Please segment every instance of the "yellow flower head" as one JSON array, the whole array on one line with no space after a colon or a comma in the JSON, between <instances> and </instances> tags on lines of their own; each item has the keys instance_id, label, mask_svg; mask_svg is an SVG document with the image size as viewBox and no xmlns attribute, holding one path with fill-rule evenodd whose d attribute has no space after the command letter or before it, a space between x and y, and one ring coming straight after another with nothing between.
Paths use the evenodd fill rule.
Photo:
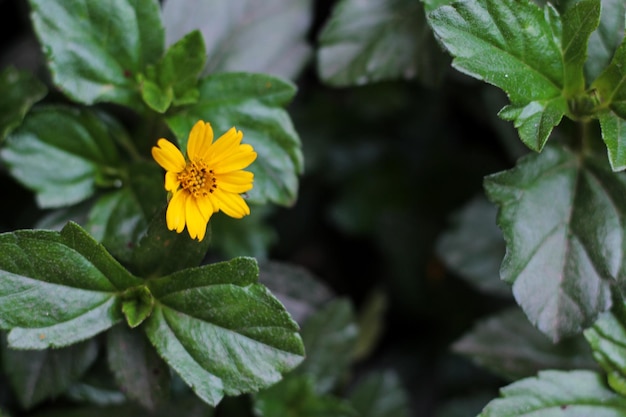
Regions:
<instances>
[{"instance_id":1,"label":"yellow flower head","mask_svg":"<svg viewBox=\"0 0 626 417\"><path fill-rule=\"evenodd\" d=\"M209 123L198 121L193 127L189 135L187 146L187 159L175 145L163 138L159 139L156 146L152 148L152 155L156 162L167 171L165 175L165 189L172 193L166 213L166 221L169 229L181 233L186 225L189 235L194 239L203 240L211 215L220 210L232 218L241 218L251 212L241 195L253 188L253 173L243 170L255 160L257 156L251 145L241 143L243 136L242 132L232 128L213 143L213 129Z\"/></svg>"}]
</instances>

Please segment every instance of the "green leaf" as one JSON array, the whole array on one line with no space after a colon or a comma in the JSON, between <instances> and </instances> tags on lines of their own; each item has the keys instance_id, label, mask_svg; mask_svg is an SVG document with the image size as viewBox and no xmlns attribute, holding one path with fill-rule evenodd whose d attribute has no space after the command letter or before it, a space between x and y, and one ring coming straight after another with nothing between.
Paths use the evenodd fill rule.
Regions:
<instances>
[{"instance_id":1,"label":"green leaf","mask_svg":"<svg viewBox=\"0 0 626 417\"><path fill-rule=\"evenodd\" d=\"M602 133L602 137L607 148L609 160L613 171L621 171L626 169L626 149L622 145L626 144L626 121L610 111L604 111L599 114L599 119Z\"/></svg>"},{"instance_id":2,"label":"green leaf","mask_svg":"<svg viewBox=\"0 0 626 417\"><path fill-rule=\"evenodd\" d=\"M130 289L122 294L122 311L124 314L129 327L134 328L138 326L151 315L154 307L155 301L147 287L143 285Z\"/></svg>"},{"instance_id":3,"label":"green leaf","mask_svg":"<svg viewBox=\"0 0 626 417\"><path fill-rule=\"evenodd\" d=\"M546 369L559 369L563 370L580 369L597 369L588 345L582 337L578 336L563 340L555 344L530 324L522 311L517 308L512 308L482 320L478 322L474 328L454 343L452 347L453 351L468 357L478 364L511 381L535 375L538 371Z\"/></svg>"},{"instance_id":4,"label":"green leaf","mask_svg":"<svg viewBox=\"0 0 626 417\"><path fill-rule=\"evenodd\" d=\"M545 100L536 100L522 106L508 105L501 110L498 114L503 120L513 121L515 128L517 128L521 139L530 148L536 151L541 151L554 127L559 124L563 116L567 110L567 105L566 101L563 97L559 96L554 98Z\"/></svg>"},{"instance_id":5,"label":"green leaf","mask_svg":"<svg viewBox=\"0 0 626 417\"><path fill-rule=\"evenodd\" d=\"M8 379L14 393L22 407L29 409L45 400L59 396L73 383L81 377L96 359L98 350L97 345L93 339L79 344L59 349L49 349L38 351L29 351L8 349L3 340L0 344L2 348L2 359L4 372Z\"/></svg>"},{"instance_id":6,"label":"green leaf","mask_svg":"<svg viewBox=\"0 0 626 417\"><path fill-rule=\"evenodd\" d=\"M568 110L566 98L583 92L584 82L582 75L588 37L598 24L600 7L598 0L582 0L565 13L563 20L549 3L543 10L529 0L466 0L439 7L427 16L438 38L454 58L453 66L460 71L501 88L509 97L512 104L501 113L502 118L514 121L523 142L533 150L541 151L553 129Z\"/></svg>"},{"instance_id":7,"label":"green leaf","mask_svg":"<svg viewBox=\"0 0 626 417\"><path fill-rule=\"evenodd\" d=\"M256 395L254 399L254 412L261 417L289 416L308 417L346 417L361 416L351 406L348 401L329 395L320 395L316 393L313 381L304 375L290 376Z\"/></svg>"},{"instance_id":8,"label":"green leaf","mask_svg":"<svg viewBox=\"0 0 626 417\"><path fill-rule=\"evenodd\" d=\"M298 327L281 305L264 286L257 283L258 269L255 261L250 258L238 258L230 261L185 270L162 278L149 281L149 288L157 301L153 313L146 322L146 334L161 356L195 392L198 396L210 405L216 405L224 395L235 395L259 390L280 380L283 374L291 370L302 361L304 352L302 341L297 333Z\"/></svg>"},{"instance_id":9,"label":"green leaf","mask_svg":"<svg viewBox=\"0 0 626 417\"><path fill-rule=\"evenodd\" d=\"M108 363L119 387L126 395L148 409L153 411L163 407L169 396L170 384L169 368L157 354L142 332L131 330L121 325L117 325L107 332L107 357Z\"/></svg>"},{"instance_id":10,"label":"green leaf","mask_svg":"<svg viewBox=\"0 0 626 417\"><path fill-rule=\"evenodd\" d=\"M306 359L296 370L296 374L308 375L314 380L316 391L321 394L330 392L344 376L352 362L352 356L356 345L358 330L352 306L348 300L339 299L330 302L323 308L309 317L303 326L301 334L307 354Z\"/></svg>"},{"instance_id":11,"label":"green leaf","mask_svg":"<svg viewBox=\"0 0 626 417\"><path fill-rule=\"evenodd\" d=\"M88 233L75 223L70 222L62 229L60 233L63 240L66 245L80 254L89 262L99 269L117 289L124 290L142 284L143 280L133 276L123 267L91 236Z\"/></svg>"},{"instance_id":12,"label":"green leaf","mask_svg":"<svg viewBox=\"0 0 626 417\"><path fill-rule=\"evenodd\" d=\"M206 45L208 57L204 73L230 72L239 71L266 73L291 79L295 79L309 59L311 49L306 40L312 19L313 0L266 0L259 2L244 0L225 0L209 2L202 0L165 0L163 8L163 14L167 43L171 44L192 30L196 29L201 31Z\"/></svg>"},{"instance_id":13,"label":"green leaf","mask_svg":"<svg viewBox=\"0 0 626 417\"><path fill-rule=\"evenodd\" d=\"M516 417L524 415L531 415L535 417L550 417L560 415L606 417L622 417L626 415L626 399L607 388L601 375L590 371L544 371L539 373L538 377L523 379L501 389L502 398L491 401L484 409L479 417Z\"/></svg>"},{"instance_id":14,"label":"green leaf","mask_svg":"<svg viewBox=\"0 0 626 417\"><path fill-rule=\"evenodd\" d=\"M60 233L48 231L22 231L0 234L0 298L5 299L0 305L0 328L10 330L8 337L10 347L22 349L42 349L69 345L91 337L109 328L122 319L121 310L117 292L138 281L127 272L76 224L70 223Z\"/></svg>"},{"instance_id":15,"label":"green leaf","mask_svg":"<svg viewBox=\"0 0 626 417\"><path fill-rule=\"evenodd\" d=\"M585 73L588 80L595 80L600 74L609 64L615 52L619 46L624 36L626 5L622 0L603 0L599 26L596 31L592 33L589 39L588 50L588 58L585 64Z\"/></svg>"},{"instance_id":16,"label":"green leaf","mask_svg":"<svg viewBox=\"0 0 626 417\"><path fill-rule=\"evenodd\" d=\"M601 0L580 0L571 7L563 14L562 21L563 27L562 42L564 69L564 94L570 96L584 91L586 87L585 79L583 73L584 65L587 58L587 46L591 34L595 31L599 24L600 20L601 4Z\"/></svg>"},{"instance_id":17,"label":"green leaf","mask_svg":"<svg viewBox=\"0 0 626 417\"><path fill-rule=\"evenodd\" d=\"M563 148L549 147L541 155L533 154L521 159L513 169L488 176L484 182L489 198L499 206L498 224L503 231L507 245L507 253L501 267L501 278L512 284L515 298L533 324L554 340L578 333L593 323L599 314L611 307L610 286L625 275L623 257L625 245L626 182L623 176L613 173L604 158L581 157Z\"/></svg>"},{"instance_id":18,"label":"green leaf","mask_svg":"<svg viewBox=\"0 0 626 417\"><path fill-rule=\"evenodd\" d=\"M164 31L160 17L159 3L155 0L113 0L102 2L87 0L30 0L32 22L47 59L55 84L73 100L86 104L101 102L111 102L140 109L141 101L136 77L148 64L155 63L163 53Z\"/></svg>"},{"instance_id":19,"label":"green leaf","mask_svg":"<svg viewBox=\"0 0 626 417\"><path fill-rule=\"evenodd\" d=\"M297 322L301 324L312 314L333 298L333 293L320 279L316 277L309 271L301 266L284 262L272 261L264 261L260 263L259 282L267 287L282 303L290 314Z\"/></svg>"},{"instance_id":20,"label":"green leaf","mask_svg":"<svg viewBox=\"0 0 626 417\"><path fill-rule=\"evenodd\" d=\"M409 79L416 77L426 83L431 84L440 80L448 65L448 61L436 44L425 17L424 8L420 1L408 0L392 0L383 2L372 0L342 0L336 4L332 14L320 33L317 66L318 73L324 82L336 86L360 85L385 80L402 78Z\"/></svg>"},{"instance_id":21,"label":"green leaf","mask_svg":"<svg viewBox=\"0 0 626 417\"><path fill-rule=\"evenodd\" d=\"M80 109L58 106L45 106L31 111L24 120L22 125L8 137L5 148L0 152L0 156L6 163L11 174L21 183L36 193L36 198L40 207L47 208L66 206L85 200L93 194L98 186L109 186L113 183L119 162L119 158L111 133L110 126L99 114L87 109Z\"/></svg>"},{"instance_id":22,"label":"green leaf","mask_svg":"<svg viewBox=\"0 0 626 417\"><path fill-rule=\"evenodd\" d=\"M505 253L505 246L502 233L496 225L496 207L484 198L474 198L453 215L451 222L451 227L440 236L437 242L436 251L447 267L480 291L490 294L501 296L510 296L511 292L510 286L500 280L499 270L502 259Z\"/></svg>"},{"instance_id":23,"label":"green leaf","mask_svg":"<svg viewBox=\"0 0 626 417\"><path fill-rule=\"evenodd\" d=\"M192 31L177 42L170 46L163 57L154 68L149 68L148 75L140 78L142 97L145 103L158 113L164 113L171 105L190 104L196 103L199 96L197 88L198 78L204 66L206 55L203 38L199 31Z\"/></svg>"},{"instance_id":24,"label":"green leaf","mask_svg":"<svg viewBox=\"0 0 626 417\"><path fill-rule=\"evenodd\" d=\"M158 80L161 87L170 87L173 89L175 105L178 98L182 98L188 91L195 88L197 84L199 75L204 67L206 56L205 45L200 31L194 30L169 47L161 61L157 64L156 68Z\"/></svg>"},{"instance_id":25,"label":"green leaf","mask_svg":"<svg viewBox=\"0 0 626 417\"><path fill-rule=\"evenodd\" d=\"M626 37L617 50L610 64L594 82L591 87L596 90L599 96L602 107L607 107L622 119L626 119L626 49Z\"/></svg>"},{"instance_id":26,"label":"green leaf","mask_svg":"<svg viewBox=\"0 0 626 417\"><path fill-rule=\"evenodd\" d=\"M274 202L284 205L290 205L295 201L298 185L298 174L302 173L303 165L300 141L287 112L283 109L295 95L295 86L285 80L261 74L233 73L214 74L201 80L199 88L200 97L197 103L181 110L167 119L167 123L177 137L182 149L186 149L186 141L192 126L200 119L211 123L216 139L233 126L242 131L244 136L243 141L252 145L259 156L249 168L254 174L254 188L247 194L250 201L256 203Z\"/></svg>"},{"instance_id":27,"label":"green leaf","mask_svg":"<svg viewBox=\"0 0 626 417\"><path fill-rule=\"evenodd\" d=\"M349 398L355 409L360 417L407 417L410 415L409 400L399 378L395 372L391 371L384 371L370 373L353 388L350 394Z\"/></svg>"},{"instance_id":28,"label":"green leaf","mask_svg":"<svg viewBox=\"0 0 626 417\"><path fill-rule=\"evenodd\" d=\"M144 78L140 76L141 94L143 101L153 110L159 113L164 113L170 106L173 100L173 90L170 88L162 89L157 83Z\"/></svg>"},{"instance_id":29,"label":"green leaf","mask_svg":"<svg viewBox=\"0 0 626 417\"><path fill-rule=\"evenodd\" d=\"M28 72L18 70L13 67L8 67L0 73L0 92L3 98L0 104L0 143L2 143L6 136L21 124L24 117L33 105L44 97L47 93L47 88L34 76Z\"/></svg>"}]
</instances>

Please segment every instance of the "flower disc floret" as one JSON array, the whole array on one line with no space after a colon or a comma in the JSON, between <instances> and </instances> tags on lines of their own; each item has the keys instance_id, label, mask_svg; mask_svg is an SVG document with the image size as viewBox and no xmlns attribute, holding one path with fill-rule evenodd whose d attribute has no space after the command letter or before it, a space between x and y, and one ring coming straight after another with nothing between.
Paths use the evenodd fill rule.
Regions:
<instances>
[{"instance_id":1,"label":"flower disc floret","mask_svg":"<svg viewBox=\"0 0 626 417\"><path fill-rule=\"evenodd\" d=\"M221 211L233 218L241 218L251 212L241 194L253 188L253 173L243 170L256 159L257 155L251 145L241 143L244 134L233 127L213 143L213 129L208 122L198 121L193 127L188 137L186 158L176 146L164 138L159 139L156 146L152 148L152 155L156 162L166 170L165 179L165 188L171 195L166 214L167 227L180 233L186 228L190 236L201 241L205 236L207 225L213 213Z\"/></svg>"}]
</instances>

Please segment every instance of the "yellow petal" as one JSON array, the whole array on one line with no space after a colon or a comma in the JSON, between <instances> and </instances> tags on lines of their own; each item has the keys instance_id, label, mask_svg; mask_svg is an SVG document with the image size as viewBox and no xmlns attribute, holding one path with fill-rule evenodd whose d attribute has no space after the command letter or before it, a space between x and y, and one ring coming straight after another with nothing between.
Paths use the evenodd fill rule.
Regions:
<instances>
[{"instance_id":1,"label":"yellow petal","mask_svg":"<svg viewBox=\"0 0 626 417\"><path fill-rule=\"evenodd\" d=\"M180 186L180 182L178 179L178 173L171 171L167 171L165 175L165 189L172 192L176 191L179 187Z\"/></svg>"},{"instance_id":2,"label":"yellow petal","mask_svg":"<svg viewBox=\"0 0 626 417\"><path fill-rule=\"evenodd\" d=\"M219 202L211 192L207 197L208 199L211 203L213 209L213 213L217 213L219 210Z\"/></svg>"},{"instance_id":3,"label":"yellow petal","mask_svg":"<svg viewBox=\"0 0 626 417\"><path fill-rule=\"evenodd\" d=\"M185 225L185 207L188 194L187 192L182 190L175 193L169 202L166 213L166 219L167 225L169 230L176 230L177 233L181 233L184 229Z\"/></svg>"},{"instance_id":4,"label":"yellow petal","mask_svg":"<svg viewBox=\"0 0 626 417\"><path fill-rule=\"evenodd\" d=\"M211 199L207 196L205 197L198 197L197 200L197 204L200 211L203 217L206 221L207 223L214 212L213 203L212 205Z\"/></svg>"},{"instance_id":5,"label":"yellow petal","mask_svg":"<svg viewBox=\"0 0 626 417\"><path fill-rule=\"evenodd\" d=\"M245 193L253 188L253 183L249 182L244 184L237 184L224 181L220 181L217 186L222 190L226 192L237 194Z\"/></svg>"},{"instance_id":6,"label":"yellow petal","mask_svg":"<svg viewBox=\"0 0 626 417\"><path fill-rule=\"evenodd\" d=\"M208 164L213 165L233 153L236 153L244 134L240 131L238 131L233 127L217 139L211 147L210 151L207 155L207 159L206 160Z\"/></svg>"},{"instance_id":7,"label":"yellow petal","mask_svg":"<svg viewBox=\"0 0 626 417\"><path fill-rule=\"evenodd\" d=\"M229 216L235 218L241 218L246 215L250 214L250 210L247 204L240 195L224 192L218 188L213 194L218 201L220 210Z\"/></svg>"},{"instance_id":8,"label":"yellow petal","mask_svg":"<svg viewBox=\"0 0 626 417\"><path fill-rule=\"evenodd\" d=\"M192 196L187 198L185 209L186 224L189 235L194 239L197 238L200 242L204 237L206 232L207 220L203 214L199 206L196 198Z\"/></svg>"},{"instance_id":9,"label":"yellow petal","mask_svg":"<svg viewBox=\"0 0 626 417\"><path fill-rule=\"evenodd\" d=\"M249 165L257 158L257 153L253 151L248 152L243 152L234 154L226 158L218 163L214 165L214 173L217 174L227 173L233 171L240 170L247 167Z\"/></svg>"},{"instance_id":10,"label":"yellow petal","mask_svg":"<svg viewBox=\"0 0 626 417\"><path fill-rule=\"evenodd\" d=\"M187 144L187 154L190 160L196 161L200 159L206 159L206 155L211 146L213 139L213 131L210 123L199 120L193 127L189 135L189 138Z\"/></svg>"},{"instance_id":11,"label":"yellow petal","mask_svg":"<svg viewBox=\"0 0 626 417\"><path fill-rule=\"evenodd\" d=\"M252 172L240 170L235 170L237 171L232 171L227 173L223 173L216 177L219 183L226 182L233 184L245 184L252 183L254 178L254 174Z\"/></svg>"},{"instance_id":12,"label":"yellow petal","mask_svg":"<svg viewBox=\"0 0 626 417\"><path fill-rule=\"evenodd\" d=\"M167 171L180 172L185 168L186 163L183 155L177 147L166 139L161 138L157 142L157 146L152 147L152 155L156 162Z\"/></svg>"}]
</instances>

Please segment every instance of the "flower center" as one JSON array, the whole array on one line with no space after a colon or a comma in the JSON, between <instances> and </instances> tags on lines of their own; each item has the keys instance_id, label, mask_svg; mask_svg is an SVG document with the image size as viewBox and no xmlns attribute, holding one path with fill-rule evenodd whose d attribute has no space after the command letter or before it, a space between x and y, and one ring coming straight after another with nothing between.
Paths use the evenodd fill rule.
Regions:
<instances>
[{"instance_id":1,"label":"flower center","mask_svg":"<svg viewBox=\"0 0 626 417\"><path fill-rule=\"evenodd\" d=\"M178 180L180 181L182 188L190 193L195 197L206 196L217 188L216 179L212 169L209 169L203 161L199 160L200 161L189 161L183 171L178 174Z\"/></svg>"}]
</instances>

